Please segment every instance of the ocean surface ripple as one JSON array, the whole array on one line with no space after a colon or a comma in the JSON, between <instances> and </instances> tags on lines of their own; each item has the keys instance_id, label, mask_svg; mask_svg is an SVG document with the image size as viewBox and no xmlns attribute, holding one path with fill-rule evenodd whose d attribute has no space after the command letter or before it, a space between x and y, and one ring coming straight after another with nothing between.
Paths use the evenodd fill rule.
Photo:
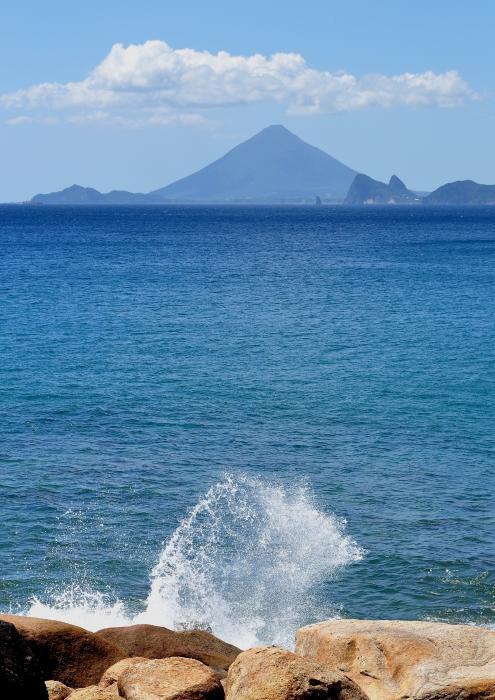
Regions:
<instances>
[{"instance_id":1,"label":"ocean surface ripple","mask_svg":"<svg viewBox=\"0 0 495 700\"><path fill-rule=\"evenodd\" d=\"M295 627L323 616L428 619L495 625L495 436L495 209L210 207L74 208L0 206L0 461L2 526L0 530L0 609L57 615L94 628L140 619L178 627L200 624L243 646L257 640L289 644Z\"/></svg>"}]
</instances>

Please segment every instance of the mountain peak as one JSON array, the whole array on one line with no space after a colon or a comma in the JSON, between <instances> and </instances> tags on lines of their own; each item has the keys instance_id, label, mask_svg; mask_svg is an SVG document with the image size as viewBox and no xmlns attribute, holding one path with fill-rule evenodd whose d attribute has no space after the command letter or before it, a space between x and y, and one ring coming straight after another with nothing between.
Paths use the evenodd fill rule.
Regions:
<instances>
[{"instance_id":1,"label":"mountain peak","mask_svg":"<svg viewBox=\"0 0 495 700\"><path fill-rule=\"evenodd\" d=\"M288 135L294 138L298 138L284 126L280 124L273 124L275 125L270 125L266 127L259 132L254 136L258 136L264 134L272 136L277 135Z\"/></svg>"},{"instance_id":2,"label":"mountain peak","mask_svg":"<svg viewBox=\"0 0 495 700\"><path fill-rule=\"evenodd\" d=\"M166 201L185 202L314 202L317 195L324 201L342 201L356 173L351 169L321 150L305 142L282 125L274 123L235 147L219 159L193 174L152 193Z\"/></svg>"},{"instance_id":3,"label":"mountain peak","mask_svg":"<svg viewBox=\"0 0 495 700\"><path fill-rule=\"evenodd\" d=\"M275 124L266 127L254 135L246 141L240 144L240 146L254 142L260 141L275 145L277 144L304 143L301 139L281 124Z\"/></svg>"},{"instance_id":4,"label":"mountain peak","mask_svg":"<svg viewBox=\"0 0 495 700\"><path fill-rule=\"evenodd\" d=\"M291 133L284 125L280 124L272 124L262 129L260 133L265 132L279 132L288 133L292 135Z\"/></svg>"},{"instance_id":5,"label":"mountain peak","mask_svg":"<svg viewBox=\"0 0 495 700\"><path fill-rule=\"evenodd\" d=\"M391 177L388 185L391 191L392 192L398 194L403 194L407 192L407 188L403 181L394 174Z\"/></svg>"}]
</instances>

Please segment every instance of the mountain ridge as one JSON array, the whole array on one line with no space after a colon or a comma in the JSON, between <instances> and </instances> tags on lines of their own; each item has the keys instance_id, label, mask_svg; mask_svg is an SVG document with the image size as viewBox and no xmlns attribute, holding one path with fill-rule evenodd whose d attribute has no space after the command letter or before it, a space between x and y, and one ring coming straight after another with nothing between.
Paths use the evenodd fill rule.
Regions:
<instances>
[{"instance_id":1,"label":"mountain ridge","mask_svg":"<svg viewBox=\"0 0 495 700\"><path fill-rule=\"evenodd\" d=\"M133 193L122 190L113 190L107 193L102 193L93 188L74 184L61 191L47 194L39 194L34 196L30 201L34 203L54 204L85 205L120 204L131 204L148 203L148 195L140 193Z\"/></svg>"},{"instance_id":2,"label":"mountain ridge","mask_svg":"<svg viewBox=\"0 0 495 700\"><path fill-rule=\"evenodd\" d=\"M213 162L193 173L147 194L115 191L104 194L93 189L74 185L58 192L35 195L30 202L50 204L129 204L144 203L295 203L314 202L317 196L327 202L338 202L343 200L357 172L315 146L308 144L281 125L271 125L235 147Z\"/></svg>"},{"instance_id":3,"label":"mountain ridge","mask_svg":"<svg viewBox=\"0 0 495 700\"><path fill-rule=\"evenodd\" d=\"M364 174L357 174L350 187L347 195L344 201L345 205L386 204L413 204L421 202L421 198L413 192L407 189L405 185L396 175L392 175L388 184L374 179Z\"/></svg>"},{"instance_id":4,"label":"mountain ridge","mask_svg":"<svg viewBox=\"0 0 495 700\"><path fill-rule=\"evenodd\" d=\"M469 180L446 183L430 193L419 194L408 189L395 174L387 184L357 172L320 149L307 143L281 125L271 125L231 149L218 159L189 175L148 193L135 193L118 189L103 194L94 188L74 185L57 192L36 195L26 204L79 205L92 205L203 204L273 204L344 203L348 205L386 205L409 204L440 205L495 205L495 185L485 185Z\"/></svg>"},{"instance_id":5,"label":"mountain ridge","mask_svg":"<svg viewBox=\"0 0 495 700\"><path fill-rule=\"evenodd\" d=\"M461 206L466 205L495 205L495 185L486 185L477 183L471 180L464 180L447 183L432 192L423 199L424 203L430 205L457 205Z\"/></svg>"}]
</instances>

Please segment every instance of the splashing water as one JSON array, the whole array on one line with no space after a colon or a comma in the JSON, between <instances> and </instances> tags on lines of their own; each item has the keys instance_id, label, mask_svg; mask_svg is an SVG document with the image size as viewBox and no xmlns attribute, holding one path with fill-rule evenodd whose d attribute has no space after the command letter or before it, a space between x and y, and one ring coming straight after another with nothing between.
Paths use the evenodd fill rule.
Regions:
<instances>
[{"instance_id":1,"label":"splashing water","mask_svg":"<svg viewBox=\"0 0 495 700\"><path fill-rule=\"evenodd\" d=\"M52 595L49 602L44 602L37 597L33 598L30 609L26 614L36 617L51 619L67 622L94 631L105 627L124 626L132 624L132 619L127 613L123 602L114 600L99 591L95 591L77 584L72 584L61 592Z\"/></svg>"},{"instance_id":2,"label":"splashing water","mask_svg":"<svg viewBox=\"0 0 495 700\"><path fill-rule=\"evenodd\" d=\"M302 624L336 615L336 610L322 603L317 593L318 586L332 577L344 566L362 557L362 551L344 531L346 522L318 510L309 487L300 484L291 488L272 484L257 478L236 475L226 477L210 489L178 527L164 547L157 564L151 573L151 587L144 612L134 617L127 615L123 603L106 599L104 595L71 587L47 605L35 599L28 614L67 620L90 629L141 622L163 625L175 629L202 627L243 649L263 642L292 647L294 632Z\"/></svg>"},{"instance_id":3,"label":"splashing water","mask_svg":"<svg viewBox=\"0 0 495 700\"><path fill-rule=\"evenodd\" d=\"M252 478L230 476L210 490L177 529L165 547L153 572L147 610L144 617L162 620L173 626L208 626L218 635L243 647L262 642L291 645L294 629L314 617L316 604L310 594L312 589L339 568L360 557L360 551L352 540L343 534L344 523L317 510L307 487L299 486L291 490Z\"/></svg>"}]
</instances>

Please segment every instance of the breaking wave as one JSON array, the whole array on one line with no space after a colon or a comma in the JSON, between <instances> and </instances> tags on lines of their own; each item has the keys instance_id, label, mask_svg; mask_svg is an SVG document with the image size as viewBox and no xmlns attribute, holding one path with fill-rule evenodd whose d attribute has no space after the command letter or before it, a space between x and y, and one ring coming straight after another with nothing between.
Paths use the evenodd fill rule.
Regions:
<instances>
[{"instance_id":1,"label":"breaking wave","mask_svg":"<svg viewBox=\"0 0 495 700\"><path fill-rule=\"evenodd\" d=\"M324 603L320 588L345 566L362 557L362 551L353 539L345 533L345 521L319 510L309 486L300 484L289 487L248 476L229 475L210 489L180 524L163 548L150 577L150 591L142 613L132 616L124 603L75 584L46 601L34 599L27 614L63 620L91 629L144 622L179 629L201 627L242 648L267 643L291 647L295 630L303 624L337 615L337 609Z\"/></svg>"}]
</instances>

